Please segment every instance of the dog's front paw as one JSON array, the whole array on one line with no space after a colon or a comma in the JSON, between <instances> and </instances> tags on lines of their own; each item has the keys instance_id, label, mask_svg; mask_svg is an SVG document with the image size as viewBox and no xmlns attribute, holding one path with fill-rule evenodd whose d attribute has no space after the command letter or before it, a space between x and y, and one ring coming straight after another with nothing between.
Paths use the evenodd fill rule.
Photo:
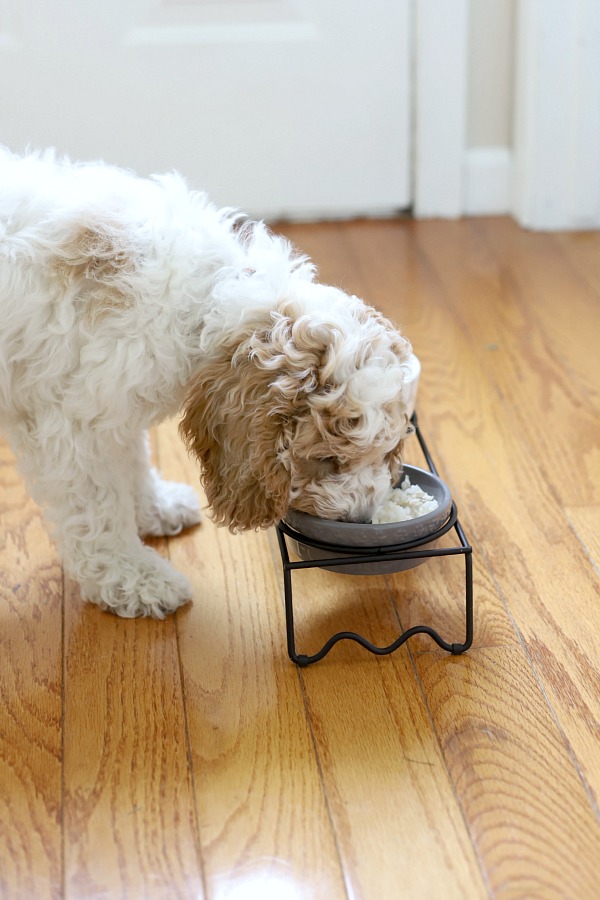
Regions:
<instances>
[{"instance_id":1,"label":"dog's front paw","mask_svg":"<svg viewBox=\"0 0 600 900\"><path fill-rule=\"evenodd\" d=\"M157 473L153 473L153 488L151 496L146 498L142 508L138 510L138 525L139 533L143 536L172 536L178 534L184 529L198 524L202 518L196 493L190 485L161 480Z\"/></svg>"},{"instance_id":2,"label":"dog's front paw","mask_svg":"<svg viewBox=\"0 0 600 900\"><path fill-rule=\"evenodd\" d=\"M119 616L127 618L142 617L151 617L161 619L191 599L192 593L191 584L185 576L177 571L151 548L143 547L141 553L134 559L120 562L118 568L108 570L101 582L91 585L87 583L82 584L82 597Z\"/></svg>"}]
</instances>

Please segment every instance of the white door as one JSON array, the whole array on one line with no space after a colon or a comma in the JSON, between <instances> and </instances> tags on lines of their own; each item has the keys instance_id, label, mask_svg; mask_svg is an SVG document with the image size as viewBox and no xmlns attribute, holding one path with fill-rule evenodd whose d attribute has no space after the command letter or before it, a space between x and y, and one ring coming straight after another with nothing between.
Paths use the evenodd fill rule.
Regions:
<instances>
[{"instance_id":1,"label":"white door","mask_svg":"<svg viewBox=\"0 0 600 900\"><path fill-rule=\"evenodd\" d=\"M410 0L152 0L4 0L0 7L0 141L13 149L52 146L74 158L100 158L147 173L175 168L183 173L194 188L207 189L217 204L239 206L255 215L303 217L387 213L410 205Z\"/></svg>"}]
</instances>

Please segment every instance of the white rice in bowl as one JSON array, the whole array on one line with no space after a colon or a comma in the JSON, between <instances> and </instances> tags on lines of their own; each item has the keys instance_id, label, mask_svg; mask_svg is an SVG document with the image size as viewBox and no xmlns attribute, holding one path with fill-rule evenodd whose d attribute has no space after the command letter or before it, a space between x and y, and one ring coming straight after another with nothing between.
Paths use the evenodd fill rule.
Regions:
<instances>
[{"instance_id":1,"label":"white rice in bowl","mask_svg":"<svg viewBox=\"0 0 600 900\"><path fill-rule=\"evenodd\" d=\"M372 524L384 524L415 519L437 509L438 503L436 499L424 491L417 485L412 485L407 475L401 483L401 487L392 489L386 498L376 511L372 519Z\"/></svg>"}]
</instances>

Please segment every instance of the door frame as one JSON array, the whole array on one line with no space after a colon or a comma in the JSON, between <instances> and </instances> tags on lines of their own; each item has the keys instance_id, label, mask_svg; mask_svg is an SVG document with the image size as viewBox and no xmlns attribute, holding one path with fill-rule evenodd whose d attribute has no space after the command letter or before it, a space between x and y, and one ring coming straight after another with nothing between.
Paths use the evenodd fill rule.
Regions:
<instances>
[{"instance_id":1,"label":"door frame","mask_svg":"<svg viewBox=\"0 0 600 900\"><path fill-rule=\"evenodd\" d=\"M469 0L413 0L414 39L413 210L416 217L455 217L482 214L512 214L523 227L542 230L600 228L600 3L596 0L517 0L515 85L514 90L514 137L512 147L468 148L466 128L468 85Z\"/></svg>"},{"instance_id":2,"label":"door frame","mask_svg":"<svg viewBox=\"0 0 600 900\"><path fill-rule=\"evenodd\" d=\"M437 216L455 218L464 212L464 161L466 141L468 66L469 0L414 0L413 11L413 89L414 93L413 150L413 213L420 218Z\"/></svg>"},{"instance_id":3,"label":"door frame","mask_svg":"<svg viewBox=\"0 0 600 900\"><path fill-rule=\"evenodd\" d=\"M515 105L515 134L512 209L517 220L526 227L543 230L600 228L600 4L595 0L519 0L517 26L517 71Z\"/></svg>"}]
</instances>

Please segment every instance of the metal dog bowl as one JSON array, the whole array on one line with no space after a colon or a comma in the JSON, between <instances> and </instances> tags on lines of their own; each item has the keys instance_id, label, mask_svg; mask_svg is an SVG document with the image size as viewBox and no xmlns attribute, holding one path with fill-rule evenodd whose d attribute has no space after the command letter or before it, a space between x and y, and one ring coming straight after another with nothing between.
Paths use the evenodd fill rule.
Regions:
<instances>
[{"instance_id":1,"label":"metal dog bowl","mask_svg":"<svg viewBox=\"0 0 600 900\"><path fill-rule=\"evenodd\" d=\"M283 521L297 534L297 538L290 536L290 544L295 554L302 560L315 560L357 556L394 549L401 551L403 545L421 541L429 535L434 535L449 519L452 503L451 493L447 485L436 475L431 472L405 464L401 481L408 475L411 484L416 484L438 501L438 508L417 518L404 521L374 525L370 524L340 522L323 519L290 509ZM413 568L425 562L426 557L412 559L392 560L332 566L323 565L319 567L332 571L350 574L387 574ZM420 544L418 550L430 549L436 545L437 540ZM302 536L319 543L318 547L302 542Z\"/></svg>"}]
</instances>

